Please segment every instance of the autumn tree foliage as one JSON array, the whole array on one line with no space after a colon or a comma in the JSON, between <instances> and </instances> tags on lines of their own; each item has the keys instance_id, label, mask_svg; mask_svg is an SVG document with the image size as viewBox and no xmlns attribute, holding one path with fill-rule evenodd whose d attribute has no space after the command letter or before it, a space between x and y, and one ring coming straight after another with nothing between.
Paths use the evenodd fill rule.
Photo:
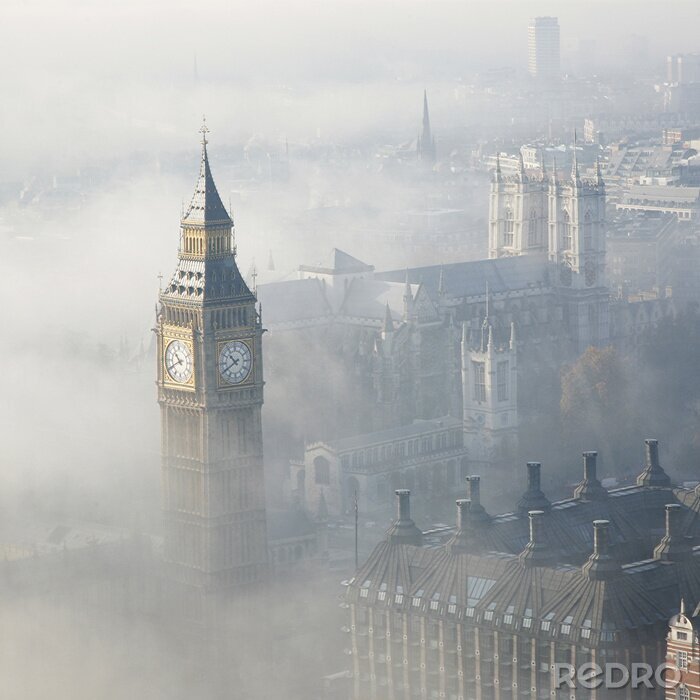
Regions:
<instances>
[{"instance_id":1,"label":"autumn tree foliage","mask_svg":"<svg viewBox=\"0 0 700 700\"><path fill-rule=\"evenodd\" d=\"M609 476L626 474L630 467L630 452L637 454L632 442L639 439L639 425L635 386L630 375L630 366L613 347L598 348L590 347L570 366L563 371L561 379L561 396L560 407L564 442L572 451L595 450L599 451L604 470Z\"/></svg>"}]
</instances>

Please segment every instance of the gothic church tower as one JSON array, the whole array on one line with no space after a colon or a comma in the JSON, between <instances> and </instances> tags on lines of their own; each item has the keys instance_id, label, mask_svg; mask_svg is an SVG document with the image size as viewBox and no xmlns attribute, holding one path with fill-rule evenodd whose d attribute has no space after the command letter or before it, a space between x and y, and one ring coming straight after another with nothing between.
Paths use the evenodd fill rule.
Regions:
<instances>
[{"instance_id":1,"label":"gothic church tower","mask_svg":"<svg viewBox=\"0 0 700 700\"><path fill-rule=\"evenodd\" d=\"M477 343L470 342L468 327L464 323L461 346L462 398L465 444L469 449L472 459L488 463L494 460L496 447L505 447L513 449L517 446L518 421L517 398L517 346L515 334L515 325L511 324L509 341L505 344L496 344L495 331L489 315L489 302L487 293L487 311L482 326L480 337Z\"/></svg>"},{"instance_id":2,"label":"gothic church tower","mask_svg":"<svg viewBox=\"0 0 700 700\"><path fill-rule=\"evenodd\" d=\"M223 592L260 581L266 575L267 547L262 442L261 409L263 401L262 326L254 295L247 287L236 264L232 220L220 199L210 171L207 151L206 126L202 126L202 164L193 197L181 220L179 259L174 275L161 293L157 327L158 353L157 383L161 417L161 444L164 521L164 556L173 578L189 591Z\"/></svg>"},{"instance_id":3,"label":"gothic church tower","mask_svg":"<svg viewBox=\"0 0 700 700\"><path fill-rule=\"evenodd\" d=\"M580 353L590 346L607 344L609 334L608 291L605 275L606 242L605 235L605 191L599 163L596 163L596 179L584 180L580 178L574 142L574 152L571 179L559 183L553 175L548 191L548 239L549 259L554 265L554 284L558 287L565 306L565 320L576 348Z\"/></svg>"},{"instance_id":4,"label":"gothic church tower","mask_svg":"<svg viewBox=\"0 0 700 700\"><path fill-rule=\"evenodd\" d=\"M495 258L541 252L547 251L547 203L544 164L542 168L542 177L526 173L523 161L522 154L519 154L518 172L513 175L502 175L499 158L491 181L489 211L489 258Z\"/></svg>"}]
</instances>

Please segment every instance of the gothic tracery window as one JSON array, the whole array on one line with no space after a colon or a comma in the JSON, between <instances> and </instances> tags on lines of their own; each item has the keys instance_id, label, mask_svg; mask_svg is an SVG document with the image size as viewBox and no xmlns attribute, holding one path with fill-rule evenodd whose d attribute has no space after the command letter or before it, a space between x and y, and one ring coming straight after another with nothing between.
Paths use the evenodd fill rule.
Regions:
<instances>
[{"instance_id":1,"label":"gothic tracery window","mask_svg":"<svg viewBox=\"0 0 700 700\"><path fill-rule=\"evenodd\" d=\"M562 246L564 250L572 250L572 234L570 217L568 211L564 210L562 217Z\"/></svg>"},{"instance_id":2,"label":"gothic tracery window","mask_svg":"<svg viewBox=\"0 0 700 700\"><path fill-rule=\"evenodd\" d=\"M514 243L514 224L513 213L511 209L507 209L505 213L504 245L512 247Z\"/></svg>"},{"instance_id":3,"label":"gothic tracery window","mask_svg":"<svg viewBox=\"0 0 700 700\"><path fill-rule=\"evenodd\" d=\"M530 213L528 228L528 245L531 247L535 246L539 244L537 226L537 217L535 209L533 208Z\"/></svg>"},{"instance_id":4,"label":"gothic tracery window","mask_svg":"<svg viewBox=\"0 0 700 700\"><path fill-rule=\"evenodd\" d=\"M583 243L584 251L588 251L592 250L592 222L590 212L586 212L584 219L583 230Z\"/></svg>"}]
</instances>

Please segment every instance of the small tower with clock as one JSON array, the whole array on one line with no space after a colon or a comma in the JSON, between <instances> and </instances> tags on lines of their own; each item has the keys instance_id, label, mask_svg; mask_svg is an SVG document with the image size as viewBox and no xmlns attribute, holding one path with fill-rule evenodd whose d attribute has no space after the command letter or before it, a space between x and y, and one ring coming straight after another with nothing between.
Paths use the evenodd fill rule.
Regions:
<instances>
[{"instance_id":1,"label":"small tower with clock","mask_svg":"<svg viewBox=\"0 0 700 700\"><path fill-rule=\"evenodd\" d=\"M199 175L192 200L181 219L178 264L167 286L161 291L157 325L158 353L157 381L161 420L161 445L164 524L164 556L172 578L190 592L217 593L255 584L265 577L267 566L267 547L261 415L263 401L262 326L256 300L237 267L232 218L224 206L212 178L207 151L206 125L202 127L202 151Z\"/></svg>"}]
</instances>

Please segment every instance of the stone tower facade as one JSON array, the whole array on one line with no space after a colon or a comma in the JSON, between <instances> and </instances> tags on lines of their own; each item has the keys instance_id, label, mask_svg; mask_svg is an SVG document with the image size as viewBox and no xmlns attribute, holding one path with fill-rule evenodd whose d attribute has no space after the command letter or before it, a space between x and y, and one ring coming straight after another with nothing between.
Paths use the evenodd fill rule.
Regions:
<instances>
[{"instance_id":1,"label":"stone tower facade","mask_svg":"<svg viewBox=\"0 0 700 700\"><path fill-rule=\"evenodd\" d=\"M481 331L481 337L475 340L470 338L465 323L461 342L462 398L465 444L469 449L474 460L492 462L497 448L514 448L517 443L518 415L517 406L517 358L515 326L511 324L509 342L499 345L496 340L495 331L487 312Z\"/></svg>"},{"instance_id":2,"label":"stone tower facade","mask_svg":"<svg viewBox=\"0 0 700 700\"><path fill-rule=\"evenodd\" d=\"M574 157L570 179L558 180L555 167L549 179L543 163L540 174L526 173L521 156L517 174L503 176L498 160L490 188L489 257L494 258L532 254L545 254L551 265L549 282L561 295L564 305L564 319L574 348L580 352L590 345L606 345L609 337L608 296L605 274L605 191L599 165L593 180L581 180L574 148Z\"/></svg>"},{"instance_id":3,"label":"stone tower facade","mask_svg":"<svg viewBox=\"0 0 700 700\"><path fill-rule=\"evenodd\" d=\"M493 258L547 251L547 192L544 177L538 177L526 174L521 154L517 175L503 175L498 161L492 179L490 191L489 244L489 257Z\"/></svg>"},{"instance_id":4,"label":"stone tower facade","mask_svg":"<svg viewBox=\"0 0 700 700\"><path fill-rule=\"evenodd\" d=\"M262 326L254 294L249 290L236 264L233 221L223 205L211 175L207 151L206 126L202 126L202 151L200 173L192 200L181 220L180 244L177 268L166 288L161 292L157 326L158 354L157 383L161 417L161 444L164 523L164 557L174 579L188 591L218 594L263 580L267 567L267 546L262 443L261 408L263 403Z\"/></svg>"}]
</instances>

